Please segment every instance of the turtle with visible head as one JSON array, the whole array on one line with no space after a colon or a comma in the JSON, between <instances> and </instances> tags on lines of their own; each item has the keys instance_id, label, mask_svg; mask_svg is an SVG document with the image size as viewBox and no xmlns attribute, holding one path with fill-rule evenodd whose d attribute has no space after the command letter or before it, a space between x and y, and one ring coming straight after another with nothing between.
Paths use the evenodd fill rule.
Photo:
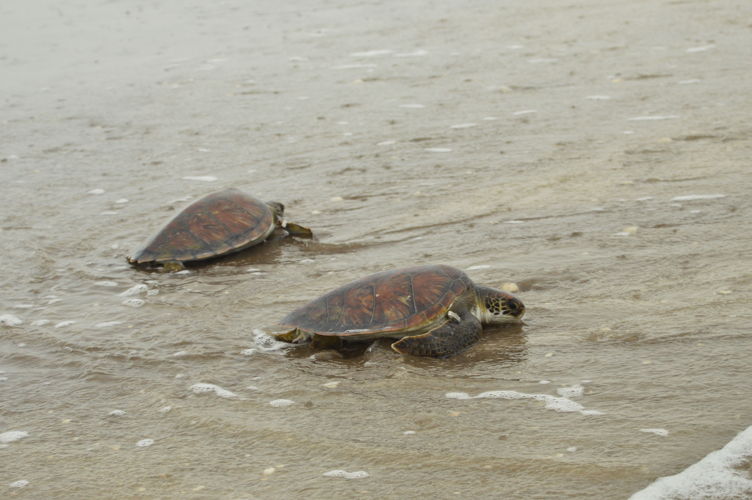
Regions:
<instances>
[{"instance_id":1,"label":"turtle with visible head","mask_svg":"<svg viewBox=\"0 0 752 500\"><path fill-rule=\"evenodd\" d=\"M217 257L242 250L267 240L277 229L281 229L294 236L312 238L311 230L299 225L286 222L283 218L284 206L277 202L263 202L235 188L229 188L208 195L191 204L174 217L168 224L146 243L143 248L127 259L132 265L151 265L162 264L168 269L181 269L184 262L198 261Z\"/></svg>"},{"instance_id":2,"label":"turtle with visible head","mask_svg":"<svg viewBox=\"0 0 752 500\"><path fill-rule=\"evenodd\" d=\"M476 285L463 271L444 265L427 265L377 273L340 287L291 312L272 330L272 335L279 340L297 343L310 340L326 345L332 340L363 341L386 337L397 339L391 346L397 352L409 355L443 357L453 355L478 340L482 332L482 324L519 323L526 310L521 301L508 293L488 287Z\"/></svg>"}]
</instances>

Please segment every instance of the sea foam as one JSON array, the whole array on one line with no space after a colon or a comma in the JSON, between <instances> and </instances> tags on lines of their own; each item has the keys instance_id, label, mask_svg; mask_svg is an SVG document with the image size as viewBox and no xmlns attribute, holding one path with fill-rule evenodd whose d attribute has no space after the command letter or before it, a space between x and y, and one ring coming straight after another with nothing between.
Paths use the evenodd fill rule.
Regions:
<instances>
[{"instance_id":1,"label":"sea foam","mask_svg":"<svg viewBox=\"0 0 752 500\"><path fill-rule=\"evenodd\" d=\"M273 407L285 407L290 406L294 404L294 401L287 399L275 399L277 400L270 401L269 404Z\"/></svg>"},{"instance_id":2,"label":"sea foam","mask_svg":"<svg viewBox=\"0 0 752 500\"><path fill-rule=\"evenodd\" d=\"M213 384L205 383L199 383L192 385L190 389L193 393L198 394L210 392L214 392L217 396L228 399L237 397L236 394L219 386Z\"/></svg>"},{"instance_id":3,"label":"sea foam","mask_svg":"<svg viewBox=\"0 0 752 500\"><path fill-rule=\"evenodd\" d=\"M664 120L677 119L680 117L677 115L648 115L646 116L639 116L627 118L628 121L655 121Z\"/></svg>"},{"instance_id":4,"label":"sea foam","mask_svg":"<svg viewBox=\"0 0 752 500\"><path fill-rule=\"evenodd\" d=\"M660 436L665 437L669 435L669 431L665 429L661 428L641 428L640 431L641 432L654 434Z\"/></svg>"},{"instance_id":5,"label":"sea foam","mask_svg":"<svg viewBox=\"0 0 752 500\"><path fill-rule=\"evenodd\" d=\"M29 436L29 433L25 431L8 431L0 434L0 443L4 444L13 442L24 438Z\"/></svg>"},{"instance_id":6,"label":"sea foam","mask_svg":"<svg viewBox=\"0 0 752 500\"><path fill-rule=\"evenodd\" d=\"M551 409L560 412L578 412L584 415L599 415L603 413L597 410L586 410L581 404L566 398L553 396L545 394L530 394L507 390L499 390L497 391L489 391L481 393L475 396L471 396L463 392L455 392L445 393L447 398L464 400L489 398L494 399L531 399L544 402L546 409Z\"/></svg>"},{"instance_id":7,"label":"sea foam","mask_svg":"<svg viewBox=\"0 0 752 500\"><path fill-rule=\"evenodd\" d=\"M562 397L566 398L579 397L584 394L584 387L579 384L575 384L575 385L568 387L557 388L557 393Z\"/></svg>"},{"instance_id":8,"label":"sea foam","mask_svg":"<svg viewBox=\"0 0 752 500\"><path fill-rule=\"evenodd\" d=\"M387 49L378 49L376 50L372 50L359 52L355 52L350 54L351 57L375 57L387 55L392 53L394 51Z\"/></svg>"},{"instance_id":9,"label":"sea foam","mask_svg":"<svg viewBox=\"0 0 752 500\"><path fill-rule=\"evenodd\" d=\"M663 477L658 479L646 488L632 495L629 500L652 500L682 498L712 498L723 499L752 497L752 481L736 468L742 466L752 458L752 425L735 437L721 449L710 453L701 460L676 475Z\"/></svg>"},{"instance_id":10,"label":"sea foam","mask_svg":"<svg viewBox=\"0 0 752 500\"><path fill-rule=\"evenodd\" d=\"M97 328L108 328L119 325L123 323L122 321L109 321L105 322L102 322L95 324L96 329Z\"/></svg>"},{"instance_id":11,"label":"sea foam","mask_svg":"<svg viewBox=\"0 0 752 500\"><path fill-rule=\"evenodd\" d=\"M339 477L347 479L357 479L369 477L369 474L365 471L360 471L348 472L344 470L334 470L323 473L323 475L327 477Z\"/></svg>"},{"instance_id":12,"label":"sea foam","mask_svg":"<svg viewBox=\"0 0 752 500\"><path fill-rule=\"evenodd\" d=\"M218 178L214 176L185 176L181 179L187 180L205 182L213 182L217 180L218 180Z\"/></svg>"},{"instance_id":13,"label":"sea foam","mask_svg":"<svg viewBox=\"0 0 752 500\"><path fill-rule=\"evenodd\" d=\"M0 316L0 324L8 326L17 326L23 323L21 319L14 315L10 314L4 314Z\"/></svg>"},{"instance_id":14,"label":"sea foam","mask_svg":"<svg viewBox=\"0 0 752 500\"><path fill-rule=\"evenodd\" d=\"M670 201L690 201L701 200L718 199L723 198L727 195L721 194L694 194L690 195L686 195L673 197Z\"/></svg>"},{"instance_id":15,"label":"sea foam","mask_svg":"<svg viewBox=\"0 0 752 500\"><path fill-rule=\"evenodd\" d=\"M118 295L124 297L129 296L133 296L148 292L148 286L145 284L137 284L122 292Z\"/></svg>"},{"instance_id":16,"label":"sea foam","mask_svg":"<svg viewBox=\"0 0 752 500\"><path fill-rule=\"evenodd\" d=\"M254 337L254 347L246 349L241 352L243 355L250 356L258 352L268 353L269 352L283 352L292 347L290 343L278 341L272 337L266 334L263 330L257 328L252 330Z\"/></svg>"}]
</instances>

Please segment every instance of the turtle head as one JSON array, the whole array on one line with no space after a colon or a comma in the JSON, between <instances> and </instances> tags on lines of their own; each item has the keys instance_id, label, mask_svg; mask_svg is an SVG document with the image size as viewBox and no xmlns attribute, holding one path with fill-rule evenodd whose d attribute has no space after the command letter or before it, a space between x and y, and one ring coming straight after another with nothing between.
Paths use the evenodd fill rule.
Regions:
<instances>
[{"instance_id":1,"label":"turtle head","mask_svg":"<svg viewBox=\"0 0 752 500\"><path fill-rule=\"evenodd\" d=\"M271 201L266 203L274 214L276 219L280 221L283 219L284 212L285 208L283 204L275 201Z\"/></svg>"},{"instance_id":2,"label":"turtle head","mask_svg":"<svg viewBox=\"0 0 752 500\"><path fill-rule=\"evenodd\" d=\"M476 286L478 301L477 306L480 312L479 319L484 323L490 324L497 323L519 323L525 313L525 307L521 300L506 292L488 287Z\"/></svg>"}]
</instances>

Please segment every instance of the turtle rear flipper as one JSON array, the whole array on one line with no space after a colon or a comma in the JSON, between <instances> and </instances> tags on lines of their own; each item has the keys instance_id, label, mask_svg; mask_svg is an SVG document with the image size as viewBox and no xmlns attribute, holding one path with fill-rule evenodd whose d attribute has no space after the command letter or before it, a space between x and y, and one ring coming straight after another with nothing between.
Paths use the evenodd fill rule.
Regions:
<instances>
[{"instance_id":1,"label":"turtle rear flipper","mask_svg":"<svg viewBox=\"0 0 752 500\"><path fill-rule=\"evenodd\" d=\"M424 334L404 337L391 345L392 349L402 354L408 354L418 356L447 357L456 354L479 339L482 332L482 325L476 317L468 312L459 313L459 322L450 321Z\"/></svg>"}]
</instances>

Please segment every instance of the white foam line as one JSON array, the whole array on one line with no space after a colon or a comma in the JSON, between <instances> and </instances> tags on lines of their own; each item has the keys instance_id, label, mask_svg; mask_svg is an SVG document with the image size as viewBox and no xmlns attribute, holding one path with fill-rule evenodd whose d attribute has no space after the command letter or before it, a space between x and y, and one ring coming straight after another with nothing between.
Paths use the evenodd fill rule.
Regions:
<instances>
[{"instance_id":1,"label":"white foam line","mask_svg":"<svg viewBox=\"0 0 752 500\"><path fill-rule=\"evenodd\" d=\"M277 400L270 401L269 404L273 407L285 407L293 405L295 402L291 400L287 399L275 399Z\"/></svg>"},{"instance_id":2,"label":"white foam line","mask_svg":"<svg viewBox=\"0 0 752 500\"><path fill-rule=\"evenodd\" d=\"M641 432L648 433L649 433L664 437L668 436L669 435L669 431L665 429L661 428L643 428L638 430Z\"/></svg>"},{"instance_id":3,"label":"white foam line","mask_svg":"<svg viewBox=\"0 0 752 500\"><path fill-rule=\"evenodd\" d=\"M714 49L716 45L706 45L708 46L691 47L686 49L687 54L688 53L693 53L702 52Z\"/></svg>"},{"instance_id":4,"label":"white foam line","mask_svg":"<svg viewBox=\"0 0 752 500\"><path fill-rule=\"evenodd\" d=\"M695 195L691 195L677 196L672 198L671 201L688 201L699 200L718 199L723 198L727 195L721 194L697 194Z\"/></svg>"},{"instance_id":5,"label":"white foam line","mask_svg":"<svg viewBox=\"0 0 752 500\"><path fill-rule=\"evenodd\" d=\"M533 59L528 59L528 62L534 64L548 63L552 63L558 61L558 59L556 58L531 58Z\"/></svg>"},{"instance_id":6,"label":"white foam line","mask_svg":"<svg viewBox=\"0 0 752 500\"><path fill-rule=\"evenodd\" d=\"M650 116L639 116L635 117L627 118L628 121L651 121L662 120L677 119L680 117L677 115L654 115Z\"/></svg>"},{"instance_id":7,"label":"white foam line","mask_svg":"<svg viewBox=\"0 0 752 500\"><path fill-rule=\"evenodd\" d=\"M372 69L377 67L377 65L375 64L344 64L342 65L335 66L331 69L341 70L354 69Z\"/></svg>"},{"instance_id":8,"label":"white foam line","mask_svg":"<svg viewBox=\"0 0 752 500\"><path fill-rule=\"evenodd\" d=\"M369 474L365 471L360 471L348 472L344 470L334 470L323 473L323 476L329 477L333 477L349 479L357 479L369 477Z\"/></svg>"},{"instance_id":9,"label":"white foam line","mask_svg":"<svg viewBox=\"0 0 752 500\"><path fill-rule=\"evenodd\" d=\"M423 49L420 49L410 52L395 53L393 57L419 57L424 56L428 54L428 51L427 51Z\"/></svg>"},{"instance_id":10,"label":"white foam line","mask_svg":"<svg viewBox=\"0 0 752 500\"><path fill-rule=\"evenodd\" d=\"M100 281L98 281L94 283L94 285L106 287L114 287L118 286L118 283L114 281L104 280Z\"/></svg>"},{"instance_id":11,"label":"white foam line","mask_svg":"<svg viewBox=\"0 0 752 500\"><path fill-rule=\"evenodd\" d=\"M25 431L8 431L0 434L0 443L7 444L24 438L29 436L29 433Z\"/></svg>"},{"instance_id":12,"label":"white foam line","mask_svg":"<svg viewBox=\"0 0 752 500\"><path fill-rule=\"evenodd\" d=\"M216 178L218 177L212 176L185 176L181 178L184 180L198 181L205 182L213 182L219 179Z\"/></svg>"},{"instance_id":13,"label":"white foam line","mask_svg":"<svg viewBox=\"0 0 752 500\"><path fill-rule=\"evenodd\" d=\"M122 321L108 321L106 322L102 322L95 324L96 329L97 328L108 328L110 327L119 325L123 323Z\"/></svg>"},{"instance_id":14,"label":"white foam line","mask_svg":"<svg viewBox=\"0 0 752 500\"><path fill-rule=\"evenodd\" d=\"M489 391L481 393L475 396L470 396L466 393L462 392L455 392L445 393L447 398L464 400L488 398L497 399L531 399L545 402L545 408L554 410L558 412L578 412L584 415L599 415L603 413L597 410L587 410L581 404L566 398L553 396L545 394L530 394L506 390L500 390L498 391Z\"/></svg>"},{"instance_id":15,"label":"white foam line","mask_svg":"<svg viewBox=\"0 0 752 500\"><path fill-rule=\"evenodd\" d=\"M752 458L752 425L735 437L721 449L710 453L698 462L677 474L660 478L644 489L632 495L629 500L651 500L681 498L749 498L752 493L752 480L746 478L741 472L734 469Z\"/></svg>"},{"instance_id":16,"label":"white foam line","mask_svg":"<svg viewBox=\"0 0 752 500\"><path fill-rule=\"evenodd\" d=\"M391 54L394 51L387 49L380 49L376 50L365 51L352 53L349 55L352 57L375 57L387 55Z\"/></svg>"}]
</instances>

